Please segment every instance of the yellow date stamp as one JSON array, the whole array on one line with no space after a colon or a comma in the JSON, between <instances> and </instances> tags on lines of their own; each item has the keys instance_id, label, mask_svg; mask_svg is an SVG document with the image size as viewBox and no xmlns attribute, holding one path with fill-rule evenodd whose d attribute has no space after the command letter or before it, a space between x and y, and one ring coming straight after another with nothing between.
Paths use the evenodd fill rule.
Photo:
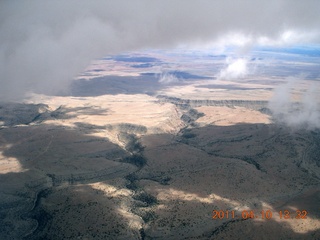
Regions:
<instances>
[{"instance_id":1,"label":"yellow date stamp","mask_svg":"<svg viewBox=\"0 0 320 240\"><path fill-rule=\"evenodd\" d=\"M244 219L242 220L251 219L264 219L269 220L274 218L281 219L307 219L307 214L309 213L305 210L281 210L276 212L269 210L244 210L240 211L230 210L213 210L212 213L212 219L218 220L227 219Z\"/></svg>"}]
</instances>

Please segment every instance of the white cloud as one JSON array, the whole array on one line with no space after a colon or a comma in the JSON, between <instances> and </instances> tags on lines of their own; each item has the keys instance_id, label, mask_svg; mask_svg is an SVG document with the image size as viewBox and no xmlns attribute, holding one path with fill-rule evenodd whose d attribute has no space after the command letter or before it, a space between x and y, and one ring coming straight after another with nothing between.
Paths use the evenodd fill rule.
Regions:
<instances>
[{"instance_id":1,"label":"white cloud","mask_svg":"<svg viewBox=\"0 0 320 240\"><path fill-rule=\"evenodd\" d=\"M248 70L247 64L247 60L242 58L240 59L232 60L234 59L227 58L226 63L227 61L227 66L219 72L218 78L223 79L230 80L235 79L242 78L248 75L249 71Z\"/></svg>"},{"instance_id":2,"label":"white cloud","mask_svg":"<svg viewBox=\"0 0 320 240\"><path fill-rule=\"evenodd\" d=\"M167 72L162 72L159 76L159 83L165 84L176 83L180 81L176 76Z\"/></svg>"}]
</instances>

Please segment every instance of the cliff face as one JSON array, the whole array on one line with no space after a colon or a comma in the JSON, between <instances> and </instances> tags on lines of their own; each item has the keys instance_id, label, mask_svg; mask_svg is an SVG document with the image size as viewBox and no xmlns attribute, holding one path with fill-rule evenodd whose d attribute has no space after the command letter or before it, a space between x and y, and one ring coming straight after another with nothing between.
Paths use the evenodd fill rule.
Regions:
<instances>
[{"instance_id":1,"label":"cliff face","mask_svg":"<svg viewBox=\"0 0 320 240\"><path fill-rule=\"evenodd\" d=\"M162 96L158 96L158 98L160 102L168 102L176 105L182 108L191 108L203 106L226 106L231 108L236 107L244 107L249 109L256 110L266 109L268 105L268 101L260 101L238 100L206 100L198 99L194 100L186 99L182 99L173 97L169 97L161 95Z\"/></svg>"},{"instance_id":2,"label":"cliff face","mask_svg":"<svg viewBox=\"0 0 320 240\"><path fill-rule=\"evenodd\" d=\"M107 125L106 127L108 131L114 130L118 132L124 132L130 134L143 134L147 133L147 127L146 127L142 125L133 124L127 123L119 123L121 124L111 125Z\"/></svg>"}]
</instances>

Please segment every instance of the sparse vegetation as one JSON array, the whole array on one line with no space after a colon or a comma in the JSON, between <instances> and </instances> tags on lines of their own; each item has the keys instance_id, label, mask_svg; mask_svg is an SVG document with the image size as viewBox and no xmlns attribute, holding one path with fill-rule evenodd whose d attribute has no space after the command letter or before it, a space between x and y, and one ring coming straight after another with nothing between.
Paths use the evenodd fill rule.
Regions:
<instances>
[{"instance_id":1,"label":"sparse vegetation","mask_svg":"<svg viewBox=\"0 0 320 240\"><path fill-rule=\"evenodd\" d=\"M252 240L260 237L253 220L242 222L225 219L211 220L210 211L217 209L230 212L236 207L246 206L261 210L263 201L276 208L278 199L289 201L283 208L304 201L313 208L318 205L317 192L312 195L303 195L306 189L319 186L320 146L320 131L304 131L297 133L271 123L260 116L270 113L265 101L250 101L251 96L246 96L246 100L222 100L232 98L232 93L222 92L225 96L219 100L219 94L201 91L203 99L197 100L196 92L184 92L180 91L185 99L150 96L143 94L120 94L78 98L40 97L50 105L21 105L11 104L0 106L1 154L1 187L4 198L0 198L0 239L16 239L29 233L26 239L121 239L151 239L155 238L172 239L206 239L210 238L231 239L228 234L240 232L244 229L253 234ZM302 235L288 229L285 222L270 221L268 227L276 226L276 230L283 231L283 238L308 237L313 233L316 238L317 230ZM274 230L266 230L264 221L259 221L262 232L268 234ZM311 224L317 224L314 220L319 214L315 210L309 218ZM106 87L117 86L116 80ZM250 82L241 82L237 85L250 85ZM194 91L198 87L193 84L194 88L187 90ZM241 211L236 211L237 215L241 217Z\"/></svg>"},{"instance_id":2,"label":"sparse vegetation","mask_svg":"<svg viewBox=\"0 0 320 240\"><path fill-rule=\"evenodd\" d=\"M125 132L120 132L122 133L119 133L118 137L120 141L125 143L125 149L130 152L133 153L138 153L142 151L143 151L144 148L139 141L139 139L133 134L129 134Z\"/></svg>"},{"instance_id":3,"label":"sparse vegetation","mask_svg":"<svg viewBox=\"0 0 320 240\"><path fill-rule=\"evenodd\" d=\"M138 178L136 174L134 173L132 173L130 174L126 176L125 175L125 179L129 181L130 182L126 184L126 188L127 188L134 191L138 189L138 187L136 183L136 180L138 180Z\"/></svg>"},{"instance_id":4,"label":"sparse vegetation","mask_svg":"<svg viewBox=\"0 0 320 240\"><path fill-rule=\"evenodd\" d=\"M142 168L146 163L147 162L145 158L141 155L137 154L134 154L128 157L126 157L121 161L124 162L129 163L134 165L140 168Z\"/></svg>"},{"instance_id":5,"label":"sparse vegetation","mask_svg":"<svg viewBox=\"0 0 320 240\"><path fill-rule=\"evenodd\" d=\"M141 216L144 222L147 223L155 219L156 217L154 212L152 211L148 211L146 212Z\"/></svg>"},{"instance_id":6,"label":"sparse vegetation","mask_svg":"<svg viewBox=\"0 0 320 240\"><path fill-rule=\"evenodd\" d=\"M144 230L142 227L140 230L139 228L140 237L141 235L141 240L144 240L146 235L145 234Z\"/></svg>"},{"instance_id":7,"label":"sparse vegetation","mask_svg":"<svg viewBox=\"0 0 320 240\"><path fill-rule=\"evenodd\" d=\"M137 180L138 178L136 174L135 173L131 173L127 175L126 174L125 179L131 182L133 182Z\"/></svg>"},{"instance_id":8,"label":"sparse vegetation","mask_svg":"<svg viewBox=\"0 0 320 240\"><path fill-rule=\"evenodd\" d=\"M160 180L160 184L165 185L169 185L169 181L171 180L171 177L165 177Z\"/></svg>"},{"instance_id":9,"label":"sparse vegetation","mask_svg":"<svg viewBox=\"0 0 320 240\"><path fill-rule=\"evenodd\" d=\"M138 200L143 202L150 206L153 205L157 204L158 203L157 198L143 191L143 192L138 193L132 197L136 200Z\"/></svg>"},{"instance_id":10,"label":"sparse vegetation","mask_svg":"<svg viewBox=\"0 0 320 240\"><path fill-rule=\"evenodd\" d=\"M196 137L197 135L193 133L187 132L182 135L183 138L187 138L187 139Z\"/></svg>"}]
</instances>

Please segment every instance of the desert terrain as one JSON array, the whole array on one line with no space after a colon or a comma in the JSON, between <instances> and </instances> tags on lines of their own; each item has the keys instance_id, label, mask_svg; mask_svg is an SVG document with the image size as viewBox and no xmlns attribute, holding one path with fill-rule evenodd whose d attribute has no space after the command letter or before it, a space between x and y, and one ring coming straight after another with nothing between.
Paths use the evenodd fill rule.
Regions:
<instances>
[{"instance_id":1,"label":"desert terrain","mask_svg":"<svg viewBox=\"0 0 320 240\"><path fill-rule=\"evenodd\" d=\"M216 74L225 63L225 55L198 57L186 54L155 51L150 53L142 52L109 57L95 61L73 83L69 90L56 95L32 93L22 102L0 103L0 239L211 239L320 239L320 130L311 126L291 127L269 109L276 88L288 82L287 76L307 62L310 74L316 72L319 66L314 58L296 56L295 62L288 62L289 55L278 56L275 64L264 66L264 72L256 70L254 74L236 79L220 79ZM299 79L291 90L291 101L299 110L304 94L310 85L318 87L319 78L304 76ZM259 57L267 59L272 53L259 53ZM214 210L225 212L215 219ZM254 65L256 60L250 60L248 66Z\"/></svg>"}]
</instances>

